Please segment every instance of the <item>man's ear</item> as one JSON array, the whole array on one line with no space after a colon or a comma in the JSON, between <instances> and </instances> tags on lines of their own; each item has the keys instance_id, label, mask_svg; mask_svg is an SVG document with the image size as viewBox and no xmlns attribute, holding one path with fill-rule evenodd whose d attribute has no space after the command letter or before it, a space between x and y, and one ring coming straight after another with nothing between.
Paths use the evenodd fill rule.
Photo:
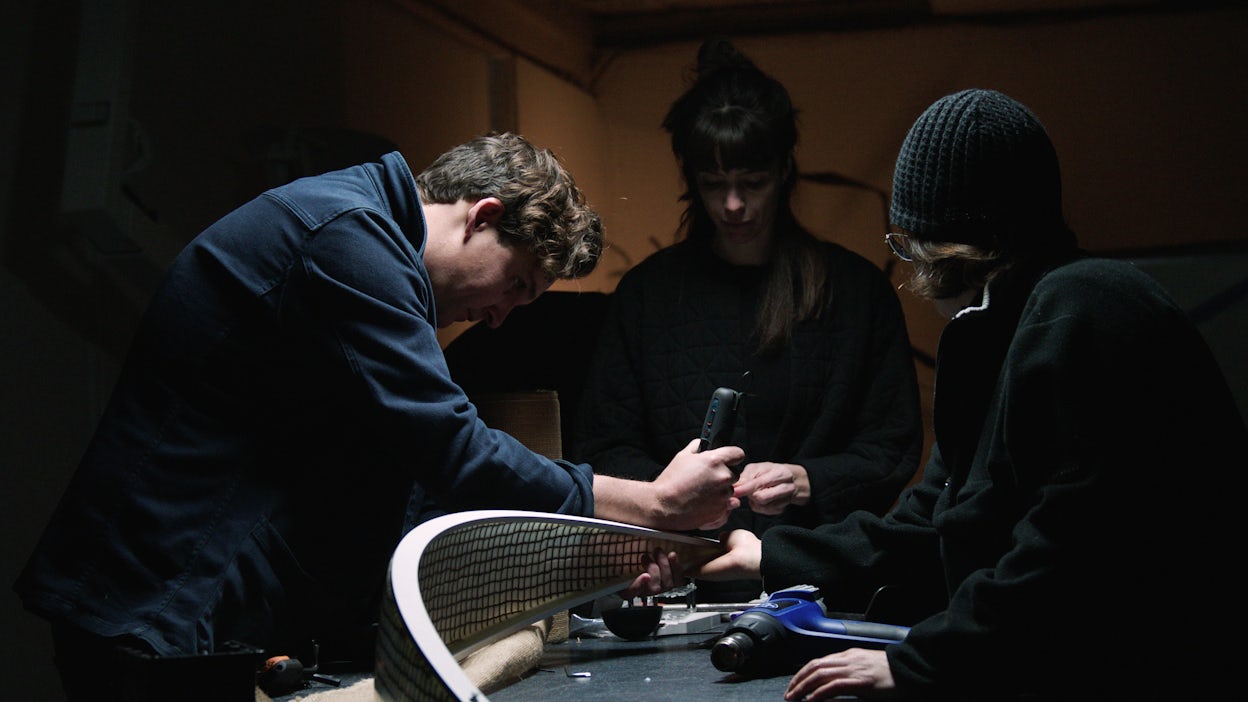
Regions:
<instances>
[{"instance_id":1,"label":"man's ear","mask_svg":"<svg viewBox=\"0 0 1248 702\"><path fill-rule=\"evenodd\" d=\"M470 206L467 217L467 223L466 237L473 233L481 231L488 227L496 226L504 211L504 206L500 199L493 197L486 197L477 201Z\"/></svg>"}]
</instances>

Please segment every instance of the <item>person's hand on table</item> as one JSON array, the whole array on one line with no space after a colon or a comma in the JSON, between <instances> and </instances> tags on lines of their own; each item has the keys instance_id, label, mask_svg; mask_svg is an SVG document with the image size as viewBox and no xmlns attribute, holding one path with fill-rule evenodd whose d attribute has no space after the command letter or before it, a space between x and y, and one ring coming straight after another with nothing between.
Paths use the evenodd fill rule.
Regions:
<instances>
[{"instance_id":1,"label":"person's hand on table","mask_svg":"<svg viewBox=\"0 0 1248 702\"><path fill-rule=\"evenodd\" d=\"M785 692L785 700L802 700L813 702L848 695L877 699L891 697L895 690L895 683L884 651L853 648L809 661L792 678Z\"/></svg>"}]
</instances>

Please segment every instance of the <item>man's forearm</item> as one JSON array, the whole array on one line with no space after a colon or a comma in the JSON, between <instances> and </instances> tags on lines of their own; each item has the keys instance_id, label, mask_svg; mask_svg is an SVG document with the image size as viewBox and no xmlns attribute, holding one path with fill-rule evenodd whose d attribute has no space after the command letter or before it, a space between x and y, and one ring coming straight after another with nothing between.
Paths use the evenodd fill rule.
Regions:
<instances>
[{"instance_id":1,"label":"man's forearm","mask_svg":"<svg viewBox=\"0 0 1248 702\"><path fill-rule=\"evenodd\" d=\"M668 528L660 514L654 483L630 480L604 475L595 475L593 485L595 504L594 514L596 518L633 524L658 529Z\"/></svg>"},{"instance_id":2,"label":"man's forearm","mask_svg":"<svg viewBox=\"0 0 1248 702\"><path fill-rule=\"evenodd\" d=\"M742 459L745 453L738 447L722 447L698 453L696 439L677 455L655 481L634 481L598 474L594 475L595 517L630 523L661 530L678 531L717 527L725 522L730 511L741 504L733 493L734 474L729 467Z\"/></svg>"}]
</instances>

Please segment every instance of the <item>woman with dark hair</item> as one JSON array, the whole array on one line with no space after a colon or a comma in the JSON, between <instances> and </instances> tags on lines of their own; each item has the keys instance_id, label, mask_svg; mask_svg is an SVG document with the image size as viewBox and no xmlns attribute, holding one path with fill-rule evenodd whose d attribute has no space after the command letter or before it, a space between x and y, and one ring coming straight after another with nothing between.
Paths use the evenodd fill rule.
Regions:
<instances>
[{"instance_id":1,"label":"woman with dark hair","mask_svg":"<svg viewBox=\"0 0 1248 702\"><path fill-rule=\"evenodd\" d=\"M673 104L663 122L686 185L681 241L651 256L623 276L611 300L585 390L573 453L601 473L653 480L669 456L698 437L712 391L723 385L746 393L731 442L747 451L735 492L747 505L733 513L728 527L762 533L775 524L818 525L862 509L883 514L913 475L923 446L918 393L908 337L897 296L883 273L869 261L834 243L818 240L797 221L789 203L797 176L794 153L798 135L796 113L786 89L724 40L711 40L700 48L696 81ZM733 583L699 583L699 600L746 601L761 594L761 582L750 579Z\"/></svg>"}]
</instances>

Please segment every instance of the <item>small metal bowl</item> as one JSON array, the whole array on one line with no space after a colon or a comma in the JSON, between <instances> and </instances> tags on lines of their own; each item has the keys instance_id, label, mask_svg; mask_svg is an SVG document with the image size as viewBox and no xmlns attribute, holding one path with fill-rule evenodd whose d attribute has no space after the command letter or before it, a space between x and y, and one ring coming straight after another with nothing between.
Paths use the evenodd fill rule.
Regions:
<instances>
[{"instance_id":1,"label":"small metal bowl","mask_svg":"<svg viewBox=\"0 0 1248 702\"><path fill-rule=\"evenodd\" d=\"M615 609L604 612L602 616L604 624L608 630L620 638L628 640L643 640L652 636L658 630L661 620L663 608L660 604L645 606L628 606Z\"/></svg>"}]
</instances>

